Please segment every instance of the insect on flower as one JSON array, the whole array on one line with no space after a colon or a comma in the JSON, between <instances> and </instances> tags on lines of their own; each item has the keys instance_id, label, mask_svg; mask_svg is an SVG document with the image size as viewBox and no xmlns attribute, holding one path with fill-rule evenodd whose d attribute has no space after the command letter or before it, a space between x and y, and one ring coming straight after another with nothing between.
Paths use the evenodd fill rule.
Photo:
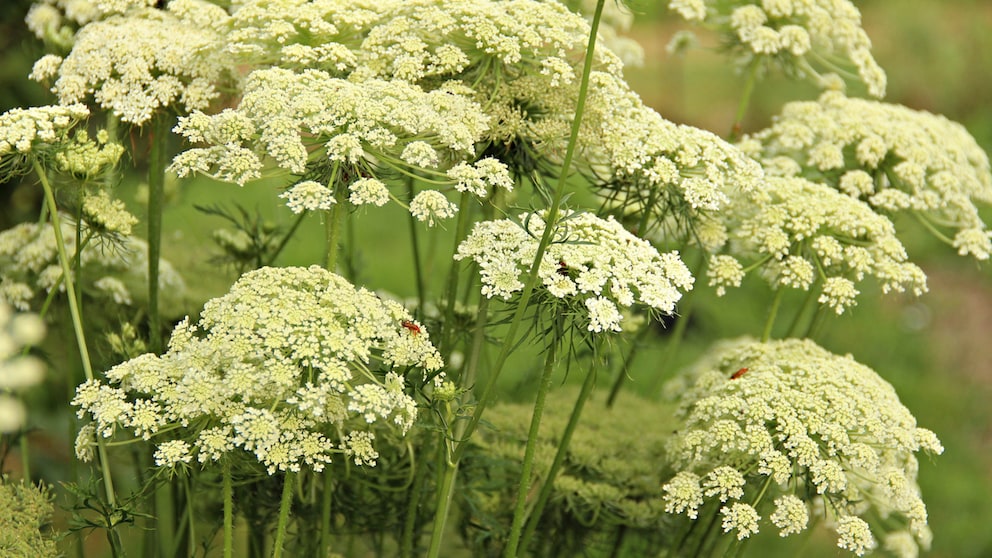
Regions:
<instances>
[{"instance_id":1,"label":"insect on flower","mask_svg":"<svg viewBox=\"0 0 992 558\"><path fill-rule=\"evenodd\" d=\"M564 260L559 260L558 264L559 268L556 271L559 275L564 276L569 276L569 268Z\"/></svg>"},{"instance_id":2,"label":"insect on flower","mask_svg":"<svg viewBox=\"0 0 992 558\"><path fill-rule=\"evenodd\" d=\"M417 335L421 333L421 328L415 323L411 321L407 320L402 320L400 325L410 331L412 335Z\"/></svg>"},{"instance_id":3,"label":"insect on flower","mask_svg":"<svg viewBox=\"0 0 992 558\"><path fill-rule=\"evenodd\" d=\"M738 379L748 372L748 368L744 367L745 368L741 368L732 374L730 377L731 380Z\"/></svg>"}]
</instances>

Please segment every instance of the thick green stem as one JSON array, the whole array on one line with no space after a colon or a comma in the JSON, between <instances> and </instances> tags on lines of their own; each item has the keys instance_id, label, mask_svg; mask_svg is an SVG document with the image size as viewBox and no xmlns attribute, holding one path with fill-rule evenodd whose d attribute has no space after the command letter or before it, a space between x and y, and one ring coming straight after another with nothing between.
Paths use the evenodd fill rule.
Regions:
<instances>
[{"instance_id":1,"label":"thick green stem","mask_svg":"<svg viewBox=\"0 0 992 558\"><path fill-rule=\"evenodd\" d=\"M338 185L335 189L335 196L336 202L325 216L325 222L326 240L325 269L334 273L337 265L337 258L339 249L341 232L341 224L345 216L346 211L346 199L345 195L347 190L342 186Z\"/></svg>"},{"instance_id":2,"label":"thick green stem","mask_svg":"<svg viewBox=\"0 0 992 558\"><path fill-rule=\"evenodd\" d=\"M332 472L329 468L324 470L323 474L321 510L321 524L319 538L319 549L318 556L327 556L330 548L331 526L331 519L333 488L333 483L334 477Z\"/></svg>"},{"instance_id":3,"label":"thick green stem","mask_svg":"<svg viewBox=\"0 0 992 558\"><path fill-rule=\"evenodd\" d=\"M165 172L167 161L166 153L168 148L168 129L166 116L160 115L153 118L151 124L149 165L147 182L149 190L147 219L148 223L148 256L149 330L150 348L153 353L159 353L163 349L162 326L159 307L159 270L160 264Z\"/></svg>"},{"instance_id":4,"label":"thick green stem","mask_svg":"<svg viewBox=\"0 0 992 558\"><path fill-rule=\"evenodd\" d=\"M437 498L437 510L444 510L443 513L436 513L433 527L429 556L437 557L447 517L447 511L450 507L455 478L458 468L458 463L450 458L447 452L447 445L442 432L438 450L443 467L440 471L439 476ZM464 370L458 379L459 387L468 388L472 386L476 378L479 362L485 343L485 329L487 321L488 298L483 297L479 302L472 344L467 358ZM459 422L454 426L453 440L457 441L463 439L466 423ZM462 400L461 404L467 403Z\"/></svg>"},{"instance_id":5,"label":"thick green stem","mask_svg":"<svg viewBox=\"0 0 992 558\"><path fill-rule=\"evenodd\" d=\"M224 461L222 472L223 477L222 481L223 509L223 544L224 548L223 553L224 558L233 558L233 489L230 459Z\"/></svg>"},{"instance_id":6,"label":"thick green stem","mask_svg":"<svg viewBox=\"0 0 992 558\"><path fill-rule=\"evenodd\" d=\"M48 180L46 172L37 159L32 159L33 168L38 176L43 188L50 218L52 222L60 264L65 278L72 277L69 258L66 249L59 216L53 190ZM82 320L77 303L76 289L73 281L65 280L66 291L69 304L70 315L85 376L87 380L94 381L94 376L83 329ZM107 501L112 507L116 507L116 498L105 445L101 437L97 435L97 448Z\"/></svg>"},{"instance_id":7,"label":"thick green stem","mask_svg":"<svg viewBox=\"0 0 992 558\"><path fill-rule=\"evenodd\" d=\"M296 476L294 472L286 472L280 505L275 538L273 548L272 558L281 558L284 544L292 500L293 488Z\"/></svg>"},{"instance_id":8,"label":"thick green stem","mask_svg":"<svg viewBox=\"0 0 992 558\"><path fill-rule=\"evenodd\" d=\"M441 322L440 341L438 348L444 355L449 348L449 344L453 333L451 323L454 313L455 303L457 299L457 287L459 272L461 268L461 262L453 259L447 278L447 284L445 290L446 303ZM452 253L456 253L459 245L467 235L470 221L472 195L467 191L462 193L459 203L458 219L454 241L454 247Z\"/></svg>"},{"instance_id":9,"label":"thick green stem","mask_svg":"<svg viewBox=\"0 0 992 558\"><path fill-rule=\"evenodd\" d=\"M573 408L569 419L558 445L555 457L545 480L542 486L536 503L532 510L520 543L520 548L526 549L539 524L541 516L553 490L555 479L565 460L572 436L577 426L585 404L589 397L596 382L597 363L595 358L588 370L587 375Z\"/></svg>"},{"instance_id":10,"label":"thick green stem","mask_svg":"<svg viewBox=\"0 0 992 558\"><path fill-rule=\"evenodd\" d=\"M414 262L414 268L415 278L418 300L418 311L422 317L425 311L426 295L425 284L423 270L423 265L418 238L419 229L417 220L412 213L407 212L407 218L409 226L411 243ZM414 196L413 178L406 178L408 199L412 200ZM463 206L460 213L465 213ZM462 220L460 215L459 223Z\"/></svg>"},{"instance_id":11,"label":"thick green stem","mask_svg":"<svg viewBox=\"0 0 992 558\"><path fill-rule=\"evenodd\" d=\"M557 347L560 340L555 339L551 344L547 353L541 380L535 403L521 470L521 476L518 486L515 509L508 540L504 553L505 557L512 558L516 557L525 520L527 516L527 502L532 480L532 474L540 427L547 395L552 383L552 375L555 366ZM545 484L550 485L553 479L549 476Z\"/></svg>"},{"instance_id":12,"label":"thick green stem","mask_svg":"<svg viewBox=\"0 0 992 558\"><path fill-rule=\"evenodd\" d=\"M763 331L761 339L762 342L766 342L770 339L772 331L784 293L784 289L780 288L776 289L772 304L769 310L767 319Z\"/></svg>"}]
</instances>

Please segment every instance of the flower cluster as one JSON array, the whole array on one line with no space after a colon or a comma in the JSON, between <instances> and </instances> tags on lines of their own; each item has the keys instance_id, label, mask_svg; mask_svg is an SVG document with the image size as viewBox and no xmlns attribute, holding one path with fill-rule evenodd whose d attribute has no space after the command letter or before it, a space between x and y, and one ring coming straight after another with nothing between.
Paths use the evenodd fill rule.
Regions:
<instances>
[{"instance_id":1,"label":"flower cluster","mask_svg":"<svg viewBox=\"0 0 992 558\"><path fill-rule=\"evenodd\" d=\"M896 236L892 222L861 201L843 194L828 186L814 183L802 178L769 177L766 182L768 201L757 205L741 198L734 205L734 212L715 214L709 226L724 232L708 236L722 239L707 248L714 252L708 270L709 282L721 296L727 287L739 287L747 269L760 268L774 288L787 287L808 290L818 281L822 281L820 303L828 305L838 314L856 303L856 283L872 276L879 281L883 292L910 292L918 296L927 291L925 274L917 265L907 262L906 250Z\"/></svg>"},{"instance_id":2,"label":"flower cluster","mask_svg":"<svg viewBox=\"0 0 992 558\"><path fill-rule=\"evenodd\" d=\"M250 454L272 474L277 470L299 471L304 465L318 472L338 453L354 459L357 464L374 465L378 456L373 443L381 433L406 433L418 412L402 375L408 366L436 372L444 365L427 332L398 303L383 300L365 289L357 289L339 276L315 266L308 268L263 268L243 275L226 295L207 302L197 326L185 320L174 329L166 355L144 354L106 372L107 382L90 381L79 386L73 404L79 406L79 416L91 415L96 433L107 438L124 429L145 440L157 435L170 438L157 443L156 463L167 468L192 461L213 462L240 449Z\"/></svg>"},{"instance_id":3,"label":"flower cluster","mask_svg":"<svg viewBox=\"0 0 992 558\"><path fill-rule=\"evenodd\" d=\"M91 96L97 104L118 114L123 121L139 125L145 123L161 108L181 105L184 111L206 108L219 94L217 87L229 69L220 55L221 37L213 28L197 24L204 10L218 10L222 16L224 11L202 0L184 0L180 2L170 2L167 11L150 8L129 10L126 15L116 15L90 23L78 31L71 52L63 59L55 55L47 55L36 63L32 78L41 81L55 80L52 90L63 104L83 102Z\"/></svg>"},{"instance_id":4,"label":"flower cluster","mask_svg":"<svg viewBox=\"0 0 992 558\"><path fill-rule=\"evenodd\" d=\"M55 558L62 555L59 550L58 537L51 529L53 512L52 495L50 488L43 486L37 486L26 480L15 482L3 475L0 479L0 552L10 557Z\"/></svg>"},{"instance_id":5,"label":"flower cluster","mask_svg":"<svg viewBox=\"0 0 992 558\"><path fill-rule=\"evenodd\" d=\"M695 518L707 502L722 506L723 528L743 539L758 530L761 514L771 510L769 518L783 536L805 530L814 510L825 510L828 522L838 533L838 545L862 556L876 545L874 534L908 532L919 545L929 545L927 513L916 482L918 464L915 452L941 453L943 448L933 432L917 426L915 418L900 402L892 386L867 367L846 356L834 355L807 340L788 340L760 343L745 339L720 344L699 364L668 387L679 404L678 417L683 421L669 447L677 474L665 485L667 510Z\"/></svg>"},{"instance_id":6,"label":"flower cluster","mask_svg":"<svg viewBox=\"0 0 992 558\"><path fill-rule=\"evenodd\" d=\"M18 108L12 109L0 115L0 181L24 172L30 168L28 157L45 157L51 151L58 151L69 138L69 131L90 114L88 110L82 103L63 106L43 106L24 109Z\"/></svg>"},{"instance_id":7,"label":"flower cluster","mask_svg":"<svg viewBox=\"0 0 992 558\"><path fill-rule=\"evenodd\" d=\"M457 88L443 87L428 92L409 82L374 79L363 81L344 80L319 70L295 71L273 68L253 71L247 79L244 95L238 107L210 116L197 112L182 118L175 130L191 141L207 145L185 151L175 158L171 168L182 177L197 171L240 184L260 177L264 155L273 158L278 166L295 174L317 174L330 185L325 187L311 180L303 182L311 192L315 183L328 191L311 203L303 203L295 193L288 196L294 210L329 207L333 187L350 188L353 204L378 203L389 195L382 182L368 183L376 176L398 172L427 174L437 182L485 196L488 187L512 188L506 166L488 158L471 165L465 162L475 156L475 148L489 122L481 107Z\"/></svg>"},{"instance_id":8,"label":"flower cluster","mask_svg":"<svg viewBox=\"0 0 992 558\"><path fill-rule=\"evenodd\" d=\"M810 79L822 87L834 88L841 85L838 73L847 73L847 69L853 67L871 95L880 99L885 95L886 76L871 54L871 41L861 25L861 12L848 0L736 0L732 1L702 0L670 0L669 7L688 21L715 28L736 53L741 55L745 63L758 59L779 64L787 71L800 77Z\"/></svg>"},{"instance_id":9,"label":"flower cluster","mask_svg":"<svg viewBox=\"0 0 992 558\"><path fill-rule=\"evenodd\" d=\"M62 269L59 263L54 229L51 224L22 223L0 233L0 302L5 302L25 311L32 306L39 293L46 293L56 288L64 292ZM147 290L148 250L146 242L130 236L111 241L101 236L92 236L81 252L82 276L85 282L80 286L83 294L122 305L134 304L133 293L141 297ZM168 260L160 260L159 283L166 304L178 303L185 295L185 282ZM75 229L68 216L63 215L62 230L67 252L72 255L77 251ZM100 213L108 220L110 214Z\"/></svg>"},{"instance_id":10,"label":"flower cluster","mask_svg":"<svg viewBox=\"0 0 992 558\"><path fill-rule=\"evenodd\" d=\"M623 80L600 71L592 76L588 107L580 137L581 168L609 205L621 213L647 213L655 218L647 223L651 227L668 226L668 238L686 238L692 226L688 223L698 218L701 213L718 210L725 206L732 196L745 196L757 201L765 198L760 185L764 175L760 166L740 150L711 133L697 128L671 123L644 104Z\"/></svg>"},{"instance_id":11,"label":"flower cluster","mask_svg":"<svg viewBox=\"0 0 992 558\"><path fill-rule=\"evenodd\" d=\"M814 102L795 102L787 104L772 126L743 140L742 148L765 161L770 174L799 175L832 185L850 196L863 199L879 210L887 212L910 211L923 218L933 231L942 236L938 229L947 228L957 231L953 239L947 239L960 253L984 260L992 253L992 241L974 203L992 203L992 177L988 157L964 127L941 116L884 103L846 97L840 93L827 92Z\"/></svg>"},{"instance_id":12,"label":"flower cluster","mask_svg":"<svg viewBox=\"0 0 992 558\"><path fill-rule=\"evenodd\" d=\"M593 332L622 331L620 309L640 304L660 313L672 314L682 293L691 289L694 279L676 252L661 254L648 242L633 235L613 218L603 219L589 213L572 213L560 218L553 233L553 239L543 256L537 271L543 290L553 297L573 301L581 306L577 311L587 322L587 329ZM459 245L455 259L472 259L478 264L483 284L482 294L488 297L498 296L506 300L523 289L525 279L535 259L540 238L546 226L540 214L521 214L518 220L508 219L478 222L469 237Z\"/></svg>"},{"instance_id":13,"label":"flower cluster","mask_svg":"<svg viewBox=\"0 0 992 558\"><path fill-rule=\"evenodd\" d=\"M44 324L37 315L16 313L0 296L0 434L16 431L26 423L26 411L20 401L11 396L11 392L32 386L40 382L44 373L44 362L34 357L19 354L24 346L36 345L43 338L45 331Z\"/></svg>"}]
</instances>

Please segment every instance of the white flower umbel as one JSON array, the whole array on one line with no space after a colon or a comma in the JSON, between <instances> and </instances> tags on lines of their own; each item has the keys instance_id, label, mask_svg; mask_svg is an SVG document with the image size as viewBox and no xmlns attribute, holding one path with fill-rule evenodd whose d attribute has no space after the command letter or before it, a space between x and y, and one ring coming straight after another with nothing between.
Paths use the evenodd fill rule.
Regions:
<instances>
[{"instance_id":1,"label":"white flower umbel","mask_svg":"<svg viewBox=\"0 0 992 558\"><path fill-rule=\"evenodd\" d=\"M53 152L60 152L69 141L69 131L90 115L85 105L76 103L64 106L59 105L12 109L0 115L0 180L5 180L14 175L24 173L30 169L30 156L43 157Z\"/></svg>"},{"instance_id":2,"label":"white flower umbel","mask_svg":"<svg viewBox=\"0 0 992 558\"><path fill-rule=\"evenodd\" d=\"M286 204L294 213L299 214L306 211L329 210L336 201L333 196L333 192L325 186L315 181L309 180L298 183L282 194L278 197L288 200Z\"/></svg>"},{"instance_id":3,"label":"white flower umbel","mask_svg":"<svg viewBox=\"0 0 992 558\"><path fill-rule=\"evenodd\" d=\"M661 254L649 243L627 231L614 218L603 219L589 213L572 213L564 216L558 223L538 270L542 289L555 298L573 301L582 306L577 310L587 322L587 329L593 332L622 331L620 309L639 304L664 314L672 314L682 293L691 289L694 279L676 252ZM455 259L473 259L479 266L482 282L482 294L488 297L496 296L508 300L525 286L523 282L533 262L545 224L540 214L521 214L517 220L507 219L477 223L468 238L458 247Z\"/></svg>"},{"instance_id":4,"label":"white flower umbel","mask_svg":"<svg viewBox=\"0 0 992 558\"><path fill-rule=\"evenodd\" d=\"M694 225L690 224L702 213L723 209L732 197L744 196L757 200L763 199L761 182L764 175L760 166L739 149L707 131L670 122L642 102L623 80L607 73L597 72L592 75L588 102L580 136L580 168L612 209L625 214L647 212L652 218L645 223L649 229L665 225L666 219L679 223L666 233L669 237L686 238Z\"/></svg>"},{"instance_id":5,"label":"white flower umbel","mask_svg":"<svg viewBox=\"0 0 992 558\"><path fill-rule=\"evenodd\" d=\"M814 102L795 102L787 104L771 126L744 140L741 147L762 160L792 159L792 166L765 165L772 174L798 174L830 185L853 197L863 199L881 212L911 212L921 218L928 227L962 254L985 260L992 251L992 241L975 203L992 204L992 174L988 157L964 127L941 116L896 105L846 97L840 93L827 92ZM942 231L954 230L952 239Z\"/></svg>"},{"instance_id":6,"label":"white flower umbel","mask_svg":"<svg viewBox=\"0 0 992 558\"><path fill-rule=\"evenodd\" d=\"M896 236L895 227L888 218L875 212L868 204L839 192L830 187L800 178L769 177L766 181L766 201L755 203L746 198L735 199L733 211L714 214L712 220L726 230L728 239L711 258L708 270L709 282L721 296L726 288L740 286L746 270L758 269L775 289L786 287L809 291L817 279L823 281L818 301L840 314L855 304L859 292L855 285L870 277L877 279L883 292L909 292L917 296L927 292L926 275L917 265L907 262L906 250Z\"/></svg>"},{"instance_id":7,"label":"white flower umbel","mask_svg":"<svg viewBox=\"0 0 992 558\"><path fill-rule=\"evenodd\" d=\"M298 175L309 172L327 182L329 189L350 188L358 179L376 179L379 184L363 183L353 190L354 204L377 204L385 198L378 184L386 185L382 176L421 173L437 185L454 187L485 196L487 187L512 188L512 181L505 165L489 157L475 162L475 147L486 131L488 119L480 105L459 89L443 88L427 91L406 82L375 79L352 81L336 78L323 71L307 70L300 73L276 68L253 71L247 79L244 95L238 107L210 116L197 112L181 119L175 131L201 146L180 153L170 168L181 176L199 172L241 185L260 177L266 156L282 169Z\"/></svg>"},{"instance_id":8,"label":"white flower umbel","mask_svg":"<svg viewBox=\"0 0 992 558\"><path fill-rule=\"evenodd\" d=\"M45 335L44 323L37 315L31 314L16 313L12 307L3 301L3 295L0 291L0 433L15 432L25 425L27 417L26 409L20 401L14 397L13 393L40 383L44 375L45 365L41 360L33 356L21 354L23 347L37 344Z\"/></svg>"},{"instance_id":9,"label":"white flower umbel","mask_svg":"<svg viewBox=\"0 0 992 558\"><path fill-rule=\"evenodd\" d=\"M881 98L885 95L886 76L871 54L871 41L861 25L861 12L848 0L807 0L803 1L781 0L669 0L669 8L687 20L716 30L745 65L756 57L764 62L780 65L788 73L811 81L822 87L835 87L840 80L838 73L847 73L853 68L873 97Z\"/></svg>"},{"instance_id":10,"label":"white flower umbel","mask_svg":"<svg viewBox=\"0 0 992 558\"><path fill-rule=\"evenodd\" d=\"M72 49L55 71L54 59L47 57L38 62L44 67L35 69L34 76L43 79L57 76L52 89L62 104L83 102L91 97L97 104L118 114L123 121L139 125L145 123L156 113L168 107L180 107L183 112L206 108L219 94L217 87L229 69L220 53L221 35L209 28L183 18L189 11L175 12L149 8L128 11L126 16L114 16L85 25L77 34ZM196 0L169 3L169 9L187 7Z\"/></svg>"},{"instance_id":11,"label":"white flower umbel","mask_svg":"<svg viewBox=\"0 0 992 558\"><path fill-rule=\"evenodd\" d=\"M928 531L926 510L916 482L919 450L938 455L943 449L933 432L919 427L911 413L900 402L892 387L870 369L847 356L834 355L807 340L786 340L763 343L742 339L716 345L704 359L668 386L679 405L677 415L683 422L671 440L670 454L677 473L666 486L666 507L673 513L691 512L691 518L710 500L724 501L724 528L736 529L740 538L756 531L758 524L750 522L758 513L769 518L783 537L806 529L814 496L823 495L818 508L837 524L840 546L861 555L875 546L873 534L909 529L921 543ZM734 487L740 482L725 469L735 469L744 480L740 497ZM696 496L690 498L686 486L688 479L695 478ZM735 499L752 509L736 508ZM705 493L700 489L699 478L705 478Z\"/></svg>"},{"instance_id":12,"label":"white flower umbel","mask_svg":"<svg viewBox=\"0 0 992 558\"><path fill-rule=\"evenodd\" d=\"M194 457L202 464L244 450L271 473L307 467L318 472L336 455L347 454L360 463L373 465L377 454L372 446L376 431L389 430L404 434L416 419L416 405L402 377L391 370L413 366L430 373L444 365L427 332L400 304L382 299L317 266L307 268L262 268L242 276L228 294L207 302L197 325L183 321L175 328L165 355L144 354L109 370L105 382L93 381L79 386L74 402L81 417L89 414L104 437L126 429L145 439L162 436L171 440L159 442L156 458L161 466L172 466Z\"/></svg>"}]
</instances>

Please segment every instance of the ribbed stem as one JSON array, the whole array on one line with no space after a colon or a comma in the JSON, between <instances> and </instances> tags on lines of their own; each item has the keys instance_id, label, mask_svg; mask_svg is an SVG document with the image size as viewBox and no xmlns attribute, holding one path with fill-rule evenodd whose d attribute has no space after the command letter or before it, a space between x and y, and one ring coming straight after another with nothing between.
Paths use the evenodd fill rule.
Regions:
<instances>
[{"instance_id":1,"label":"ribbed stem","mask_svg":"<svg viewBox=\"0 0 992 558\"><path fill-rule=\"evenodd\" d=\"M567 454L573 434L581 417L585 404L589 397L596 382L597 363L595 359L588 369L587 375L573 408L569 419L558 445L555 456L547 476L542 486L536 503L530 513L530 517L520 543L520 548L526 549L540 522L540 518L554 488L554 482Z\"/></svg>"},{"instance_id":2,"label":"ribbed stem","mask_svg":"<svg viewBox=\"0 0 992 558\"><path fill-rule=\"evenodd\" d=\"M32 159L33 168L42 184L49 215L52 223L60 263L65 281L66 292L69 304L70 315L85 376L87 380L94 380L94 376L83 329L82 320L77 303L77 296L74 281L68 280L72 276L69 259L66 249L54 193L45 171L37 159ZM112 507L116 507L116 498L105 445L101 437L97 435L97 450L108 504Z\"/></svg>"},{"instance_id":3,"label":"ribbed stem","mask_svg":"<svg viewBox=\"0 0 992 558\"><path fill-rule=\"evenodd\" d=\"M530 488L535 455L547 393L550 390L559 340L555 340L551 343L547 353L533 412L521 470L521 476L518 486L515 509L508 540L504 553L505 557L512 558L516 557L522 531L526 518L527 498ZM552 480L549 476L548 483Z\"/></svg>"},{"instance_id":4,"label":"ribbed stem","mask_svg":"<svg viewBox=\"0 0 992 558\"><path fill-rule=\"evenodd\" d=\"M224 547L223 554L224 558L233 558L233 488L232 481L231 464L229 459L225 459L222 471L223 477L222 481L223 509L223 543Z\"/></svg>"},{"instance_id":5,"label":"ribbed stem","mask_svg":"<svg viewBox=\"0 0 992 558\"><path fill-rule=\"evenodd\" d=\"M159 272L161 251L162 219L164 200L164 187L166 162L166 153L168 146L168 131L166 116L159 115L153 118L151 122L149 167L147 180L149 190L147 214L148 233L147 237L148 251L149 333L150 348L153 353L159 353L163 349L162 326L159 308Z\"/></svg>"},{"instance_id":6,"label":"ribbed stem","mask_svg":"<svg viewBox=\"0 0 992 558\"><path fill-rule=\"evenodd\" d=\"M281 558L283 553L283 549L292 500L293 490L296 474L292 472L286 472L280 505L275 538L273 548L272 558Z\"/></svg>"}]
</instances>

